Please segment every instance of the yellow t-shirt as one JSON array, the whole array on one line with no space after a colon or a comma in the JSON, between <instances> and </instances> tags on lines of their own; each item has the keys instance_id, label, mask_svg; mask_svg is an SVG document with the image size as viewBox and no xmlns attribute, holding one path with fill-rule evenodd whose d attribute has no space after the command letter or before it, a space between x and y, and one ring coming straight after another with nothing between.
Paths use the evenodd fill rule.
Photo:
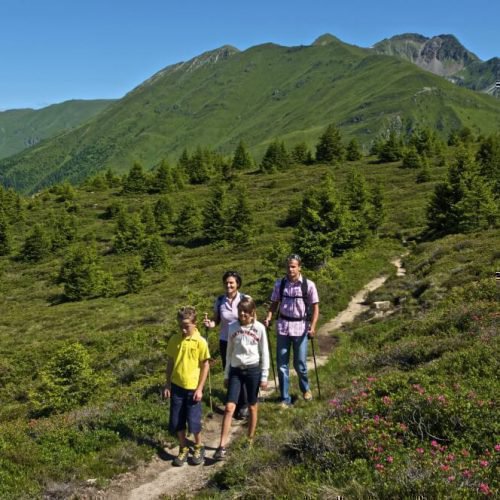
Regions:
<instances>
[{"instance_id":1,"label":"yellow t-shirt","mask_svg":"<svg viewBox=\"0 0 500 500\"><path fill-rule=\"evenodd\" d=\"M200 364L204 361L210 358L207 341L202 337L197 329L195 329L190 337L184 337L181 332L174 334L169 340L166 353L168 357L173 360L173 368L171 380L176 385L188 390L195 390L198 384L200 373Z\"/></svg>"}]
</instances>

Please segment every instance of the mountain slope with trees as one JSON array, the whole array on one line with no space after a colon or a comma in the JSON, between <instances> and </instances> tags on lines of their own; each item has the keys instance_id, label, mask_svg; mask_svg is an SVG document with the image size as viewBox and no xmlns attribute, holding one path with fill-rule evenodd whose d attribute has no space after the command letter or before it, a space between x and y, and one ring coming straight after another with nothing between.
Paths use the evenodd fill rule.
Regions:
<instances>
[{"instance_id":1,"label":"mountain slope with trees","mask_svg":"<svg viewBox=\"0 0 500 500\"><path fill-rule=\"evenodd\" d=\"M465 126L488 134L500 126L500 104L498 100L463 89L398 58L374 54L373 50L348 45L331 36L323 36L310 46L286 47L266 43L241 52L231 47L224 47L163 70L110 106L97 117L83 126L0 162L0 182L25 192L33 192L60 181L79 182L94 173L108 169L123 173L137 160L147 170L165 160L176 161L186 147L209 147L223 154L229 154L242 139L255 157L261 156L274 137L285 141L288 147L304 143L310 147L321 129L332 122L332 116L344 135L355 139L366 152L376 138L394 129L402 133L419 125L429 126L445 136L452 130Z\"/></svg>"}]
</instances>

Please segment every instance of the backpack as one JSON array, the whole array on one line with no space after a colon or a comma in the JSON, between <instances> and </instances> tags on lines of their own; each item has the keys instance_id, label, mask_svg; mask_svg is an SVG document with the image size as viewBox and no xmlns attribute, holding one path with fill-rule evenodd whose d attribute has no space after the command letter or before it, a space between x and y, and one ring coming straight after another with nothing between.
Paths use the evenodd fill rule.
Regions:
<instances>
[{"instance_id":1,"label":"backpack","mask_svg":"<svg viewBox=\"0 0 500 500\"><path fill-rule=\"evenodd\" d=\"M292 318L281 314L279 314L281 318L291 321L300 321L309 319L310 315L310 304L308 304L308 280L303 277L301 285L301 291L302 295L298 296L289 296L284 294L284 292L287 280L286 276L281 279L280 287L279 291L280 295L280 309L283 297L295 299L302 299L305 305L306 312L304 316L299 318Z\"/></svg>"}]
</instances>

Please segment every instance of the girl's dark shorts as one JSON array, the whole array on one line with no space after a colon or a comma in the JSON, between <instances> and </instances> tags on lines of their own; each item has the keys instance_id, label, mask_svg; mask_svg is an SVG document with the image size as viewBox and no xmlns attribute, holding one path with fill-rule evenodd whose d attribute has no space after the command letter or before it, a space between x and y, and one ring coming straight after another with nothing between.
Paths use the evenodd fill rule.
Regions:
<instances>
[{"instance_id":1,"label":"girl's dark shorts","mask_svg":"<svg viewBox=\"0 0 500 500\"><path fill-rule=\"evenodd\" d=\"M201 401L197 402L193 400L194 390L187 390L172 383L171 388L169 431L174 434L186 430L186 423L190 433L195 434L201 432L202 427L201 423L202 417Z\"/></svg>"},{"instance_id":2,"label":"girl's dark shorts","mask_svg":"<svg viewBox=\"0 0 500 500\"><path fill-rule=\"evenodd\" d=\"M233 403L237 403L242 386L245 386L247 390L248 402L249 405L253 405L257 403L258 399L258 394L260 383L261 373L261 369L259 365L254 365L246 368L236 367L230 367L229 375L227 401Z\"/></svg>"}]
</instances>

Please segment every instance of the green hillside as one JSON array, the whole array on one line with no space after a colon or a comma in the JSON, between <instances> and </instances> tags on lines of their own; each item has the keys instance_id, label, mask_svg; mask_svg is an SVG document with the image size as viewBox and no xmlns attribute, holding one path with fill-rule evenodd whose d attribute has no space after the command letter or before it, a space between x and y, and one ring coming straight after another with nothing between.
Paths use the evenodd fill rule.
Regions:
<instances>
[{"instance_id":1,"label":"green hillside","mask_svg":"<svg viewBox=\"0 0 500 500\"><path fill-rule=\"evenodd\" d=\"M329 339L336 348L328 365L319 371L323 398L307 405L300 400L284 415L273 400L261 405L256 447L250 451L232 447L228 464L218 473L207 496L271 497L278 491L291 498L332 496L394 498L414 496L472 498L479 491L499 492L494 467L498 456L498 412L493 400L498 390L498 288L493 275L499 268L498 183L494 173L500 159L500 137L479 138L468 132L456 138L456 147L435 144L435 150L425 150L426 141L414 142L422 148L422 167L403 166L404 160L385 163L372 156L328 165L323 163L291 164L264 174L252 167L225 175L224 165L204 184L165 183L159 193L158 169L150 174L135 166L121 179L108 172L77 188L63 182L28 198L0 188L0 497L4 499L91 496L114 476L158 455L175 440L167 433L167 405L159 396L164 379L166 342L175 328L175 314L180 305L193 304L201 314L210 311L221 288L220 277L227 268L242 272L245 292L256 298L262 318L274 279L283 273L283 259L289 251L318 251L315 240L328 249L321 264L304 272L319 285L322 324L346 306L353 294L374 277L395 272L390 260L403 254L408 273L404 278L391 277L387 286L368 299L389 301L392 314L383 319L370 313L350 330ZM217 405L224 401L217 334L209 334L210 349L216 361L212 369L213 398ZM381 204L373 204L375 185L381 188ZM377 56L363 59L368 68L380 61ZM411 67L384 57L388 65ZM328 221L334 224L329 233L321 233ZM205 411L210 401L205 390Z\"/></svg>"},{"instance_id":2,"label":"green hillside","mask_svg":"<svg viewBox=\"0 0 500 500\"><path fill-rule=\"evenodd\" d=\"M32 147L41 141L73 129L95 116L108 106L113 101L107 100L71 100L36 110L32 109L17 109L0 112L0 158L11 156L27 148Z\"/></svg>"},{"instance_id":3,"label":"green hillside","mask_svg":"<svg viewBox=\"0 0 500 500\"><path fill-rule=\"evenodd\" d=\"M500 126L500 102L488 96L480 95L456 86L409 63L393 57L376 55L370 50L347 45L330 36L324 36L311 46L285 47L267 43L241 52L231 47L224 47L201 55L187 62L170 66L152 77L85 125L0 162L0 182L23 192L34 192L44 187L63 180L78 182L96 172L110 168L117 172L127 171L135 160L149 169L164 159L177 160L184 148L194 149L197 145L210 146L228 155L242 138L259 159L271 140L277 136L291 146L303 141L311 144L325 126L333 122L339 125L346 136L356 136L366 151L378 135L394 128L411 128L418 124L436 128L444 137L452 130L465 126L488 134Z\"/></svg>"}]
</instances>

